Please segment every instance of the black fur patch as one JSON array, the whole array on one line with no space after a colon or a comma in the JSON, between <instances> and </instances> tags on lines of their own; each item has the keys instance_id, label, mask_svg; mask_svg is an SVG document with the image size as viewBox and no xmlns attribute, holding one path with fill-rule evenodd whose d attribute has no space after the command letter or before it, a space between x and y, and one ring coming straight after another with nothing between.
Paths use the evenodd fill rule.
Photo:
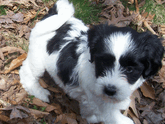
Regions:
<instances>
[{"instance_id":1,"label":"black fur patch","mask_svg":"<svg viewBox=\"0 0 165 124\"><path fill-rule=\"evenodd\" d=\"M78 74L75 74L72 78L71 76L74 70L73 70L77 64L77 63L79 56L76 52L77 47L78 49L78 45L79 43L77 42L72 42L70 43L63 48L60 53L60 55L58 61L57 60L58 73L57 73L60 78L64 83L66 86L66 84L73 85L78 85Z\"/></svg>"},{"instance_id":2,"label":"black fur patch","mask_svg":"<svg viewBox=\"0 0 165 124\"><path fill-rule=\"evenodd\" d=\"M101 53L103 54L99 54L95 55L95 65L96 71L95 69L96 73L96 77L98 78L100 76L106 76L106 73L104 72L109 71L111 72L112 71L114 67L115 57L112 55L108 53Z\"/></svg>"},{"instance_id":3,"label":"black fur patch","mask_svg":"<svg viewBox=\"0 0 165 124\"><path fill-rule=\"evenodd\" d=\"M56 35L48 41L47 48L47 52L50 54L54 52L54 51L58 51L59 50L61 45L65 44L65 43L69 41L63 39L67 36L67 32L70 30L71 24L65 24L59 28L56 32Z\"/></svg>"}]
</instances>

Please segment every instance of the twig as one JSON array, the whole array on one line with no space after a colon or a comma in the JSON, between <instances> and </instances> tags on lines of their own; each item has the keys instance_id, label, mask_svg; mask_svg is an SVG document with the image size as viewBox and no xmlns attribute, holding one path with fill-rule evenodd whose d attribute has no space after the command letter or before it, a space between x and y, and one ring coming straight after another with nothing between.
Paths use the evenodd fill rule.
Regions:
<instances>
[{"instance_id":1,"label":"twig","mask_svg":"<svg viewBox=\"0 0 165 124\"><path fill-rule=\"evenodd\" d=\"M135 0L136 9L136 13L139 13L139 9L138 0Z\"/></svg>"},{"instance_id":2,"label":"twig","mask_svg":"<svg viewBox=\"0 0 165 124\"><path fill-rule=\"evenodd\" d=\"M157 34L151 27L145 19L144 21L144 25L148 30L154 34L156 34L157 36Z\"/></svg>"}]
</instances>

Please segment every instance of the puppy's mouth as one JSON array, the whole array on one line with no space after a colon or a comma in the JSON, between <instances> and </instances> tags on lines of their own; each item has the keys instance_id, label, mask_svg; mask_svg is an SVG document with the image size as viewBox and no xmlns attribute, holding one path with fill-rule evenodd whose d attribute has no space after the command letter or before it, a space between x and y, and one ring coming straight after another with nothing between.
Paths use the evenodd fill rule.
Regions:
<instances>
[{"instance_id":1,"label":"puppy's mouth","mask_svg":"<svg viewBox=\"0 0 165 124\"><path fill-rule=\"evenodd\" d=\"M108 94L103 94L103 95L102 99L106 102L107 101L108 102L117 103L123 101L119 99L118 99L116 95L112 96L106 95Z\"/></svg>"}]
</instances>

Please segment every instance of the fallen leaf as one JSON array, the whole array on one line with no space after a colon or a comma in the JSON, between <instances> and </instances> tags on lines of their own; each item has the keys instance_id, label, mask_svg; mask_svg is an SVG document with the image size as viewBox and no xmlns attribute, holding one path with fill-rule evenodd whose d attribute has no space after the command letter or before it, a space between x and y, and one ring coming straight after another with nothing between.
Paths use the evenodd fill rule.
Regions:
<instances>
[{"instance_id":1,"label":"fallen leaf","mask_svg":"<svg viewBox=\"0 0 165 124\"><path fill-rule=\"evenodd\" d=\"M33 98L33 102L31 102L35 105L42 107L46 107L45 111L50 112L54 110L56 114L61 114L62 113L62 109L61 109L60 105L56 104L50 105L44 102L37 98Z\"/></svg>"},{"instance_id":2,"label":"fallen leaf","mask_svg":"<svg viewBox=\"0 0 165 124\"><path fill-rule=\"evenodd\" d=\"M114 5L118 3L119 2L121 1L118 0L105 0L103 4L107 6L110 5Z\"/></svg>"},{"instance_id":3,"label":"fallen leaf","mask_svg":"<svg viewBox=\"0 0 165 124\"><path fill-rule=\"evenodd\" d=\"M39 79L39 81L40 85L44 88L48 88L49 86L45 83L43 79Z\"/></svg>"},{"instance_id":4,"label":"fallen leaf","mask_svg":"<svg viewBox=\"0 0 165 124\"><path fill-rule=\"evenodd\" d=\"M162 93L160 93L158 98L160 99L158 100L161 100L163 105L165 106L165 89Z\"/></svg>"},{"instance_id":5,"label":"fallen leaf","mask_svg":"<svg viewBox=\"0 0 165 124\"><path fill-rule=\"evenodd\" d=\"M28 7L32 4L29 3L33 3L35 6L39 7L38 6L35 2L35 0L1 0L0 3L0 5L12 6L11 7L15 4L14 3L22 4Z\"/></svg>"},{"instance_id":6,"label":"fallen leaf","mask_svg":"<svg viewBox=\"0 0 165 124\"><path fill-rule=\"evenodd\" d=\"M76 115L74 113L70 113L68 114L64 114L57 116L57 118L55 122L56 123L61 122L61 124L67 124L65 123L70 124L78 124L76 120Z\"/></svg>"},{"instance_id":7,"label":"fallen leaf","mask_svg":"<svg viewBox=\"0 0 165 124\"><path fill-rule=\"evenodd\" d=\"M37 98L33 98L32 104L42 107L46 107L50 104L48 104Z\"/></svg>"},{"instance_id":8,"label":"fallen leaf","mask_svg":"<svg viewBox=\"0 0 165 124\"><path fill-rule=\"evenodd\" d=\"M135 116L129 109L128 113L135 123L136 124L141 124L140 120L136 117L138 116Z\"/></svg>"},{"instance_id":9,"label":"fallen leaf","mask_svg":"<svg viewBox=\"0 0 165 124\"><path fill-rule=\"evenodd\" d=\"M10 53L19 52L22 54L26 52L20 48L13 47L7 46L6 47L0 48L3 53L6 52Z\"/></svg>"},{"instance_id":10,"label":"fallen leaf","mask_svg":"<svg viewBox=\"0 0 165 124\"><path fill-rule=\"evenodd\" d=\"M143 122L143 124L148 124L147 120L144 119Z\"/></svg>"},{"instance_id":11,"label":"fallen leaf","mask_svg":"<svg viewBox=\"0 0 165 124\"><path fill-rule=\"evenodd\" d=\"M25 52L24 54L23 54L17 58L13 60L12 61L8 70L5 71L5 74L9 73L10 71L22 65L22 62L26 59L27 55Z\"/></svg>"},{"instance_id":12,"label":"fallen leaf","mask_svg":"<svg viewBox=\"0 0 165 124\"><path fill-rule=\"evenodd\" d=\"M139 117L136 107L135 102L135 98L131 97L131 102L129 107L130 107L136 116L136 117L140 118Z\"/></svg>"},{"instance_id":13,"label":"fallen leaf","mask_svg":"<svg viewBox=\"0 0 165 124\"><path fill-rule=\"evenodd\" d=\"M4 56L0 48L0 57L3 61L4 60Z\"/></svg>"},{"instance_id":14,"label":"fallen leaf","mask_svg":"<svg viewBox=\"0 0 165 124\"><path fill-rule=\"evenodd\" d=\"M4 115L0 114L0 119L1 121L0 122L2 121L7 122L11 119L10 118ZM0 124L1 124L2 123L0 123Z\"/></svg>"},{"instance_id":15,"label":"fallen leaf","mask_svg":"<svg viewBox=\"0 0 165 124\"><path fill-rule=\"evenodd\" d=\"M22 102L27 95L27 92L23 89L21 89L17 94L16 92L16 96L15 100L17 104L21 103L21 100Z\"/></svg>"},{"instance_id":16,"label":"fallen leaf","mask_svg":"<svg viewBox=\"0 0 165 124\"><path fill-rule=\"evenodd\" d=\"M164 119L161 114L162 113L156 113L153 111L153 107L154 107L156 103L154 102L152 102L152 103L142 108L140 108L138 109L143 111L141 114L141 116L145 118L149 124L151 123L156 124L160 124L160 122Z\"/></svg>"},{"instance_id":17,"label":"fallen leaf","mask_svg":"<svg viewBox=\"0 0 165 124\"><path fill-rule=\"evenodd\" d=\"M6 110L7 111L7 110L11 110L11 113L10 113L10 119L13 119L13 118L21 118L22 119L22 118L25 118L28 117L28 114L26 114L26 113L30 113L30 112L28 108L26 108L20 105L17 105L17 106L10 106L10 107L6 107L6 108L0 108L0 110ZM27 112L25 113L25 112Z\"/></svg>"},{"instance_id":18,"label":"fallen leaf","mask_svg":"<svg viewBox=\"0 0 165 124\"><path fill-rule=\"evenodd\" d=\"M46 112L38 111L40 110L29 109L31 114L32 115L33 115L35 119L41 118L50 114L51 113Z\"/></svg>"},{"instance_id":19,"label":"fallen leaf","mask_svg":"<svg viewBox=\"0 0 165 124\"><path fill-rule=\"evenodd\" d=\"M19 22L23 22L24 15L22 13L18 13L16 14L11 17L13 21Z\"/></svg>"},{"instance_id":20,"label":"fallen leaf","mask_svg":"<svg viewBox=\"0 0 165 124\"><path fill-rule=\"evenodd\" d=\"M140 88L144 96L152 99L155 99L155 92L153 88L146 82L144 82L142 86Z\"/></svg>"},{"instance_id":21,"label":"fallen leaf","mask_svg":"<svg viewBox=\"0 0 165 124\"><path fill-rule=\"evenodd\" d=\"M7 89L6 82L5 78L1 77L0 78L0 90L6 90Z\"/></svg>"},{"instance_id":22,"label":"fallen leaf","mask_svg":"<svg viewBox=\"0 0 165 124\"><path fill-rule=\"evenodd\" d=\"M4 107L10 107L11 105L11 104L1 99L0 100L0 104Z\"/></svg>"}]
</instances>

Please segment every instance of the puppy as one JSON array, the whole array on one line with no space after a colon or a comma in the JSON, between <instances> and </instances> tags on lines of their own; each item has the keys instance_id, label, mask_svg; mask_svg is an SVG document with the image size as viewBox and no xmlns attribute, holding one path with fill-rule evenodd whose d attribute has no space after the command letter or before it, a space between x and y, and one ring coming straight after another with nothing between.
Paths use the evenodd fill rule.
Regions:
<instances>
[{"instance_id":1,"label":"puppy","mask_svg":"<svg viewBox=\"0 0 165 124\"><path fill-rule=\"evenodd\" d=\"M161 39L154 35L147 32L139 33L128 27L123 27L121 28L113 26L109 26L105 24L94 26L90 29L80 20L73 17L74 11L73 5L66 0L59 0L49 11L40 22L38 22L31 32L29 50L27 58L23 63L23 65L20 70L20 81L27 92L32 95L46 102L49 102L48 96L50 95L49 91L41 87L38 80L44 73L46 70L54 80L70 97L79 101L80 105L80 110L82 117L87 119L88 123L95 123L102 122L105 124L135 124L132 120L122 115L120 111L128 108L130 103L130 95L135 90L147 79L156 74L161 67L161 62L164 50L161 43Z\"/></svg>"}]
</instances>

